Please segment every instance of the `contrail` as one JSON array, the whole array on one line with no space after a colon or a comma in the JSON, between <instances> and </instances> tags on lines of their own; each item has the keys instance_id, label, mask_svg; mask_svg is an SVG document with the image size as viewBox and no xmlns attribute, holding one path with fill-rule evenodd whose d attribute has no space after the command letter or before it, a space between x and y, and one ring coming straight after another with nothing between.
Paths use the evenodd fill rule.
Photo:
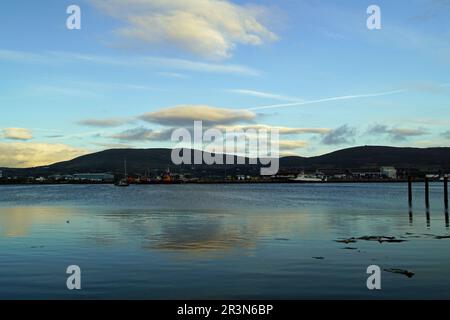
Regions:
<instances>
[{"instance_id":1,"label":"contrail","mask_svg":"<svg viewBox=\"0 0 450 320\"><path fill-rule=\"evenodd\" d=\"M375 97L391 95L396 94L403 93L409 91L406 89L396 90L392 91L377 93L357 95L352 95L333 97L315 100L303 101L295 102L293 103L279 104L263 106L250 108L247 110L255 110L272 109L299 106L314 104L325 102L343 100L347 100L363 98Z\"/></svg>"}]
</instances>

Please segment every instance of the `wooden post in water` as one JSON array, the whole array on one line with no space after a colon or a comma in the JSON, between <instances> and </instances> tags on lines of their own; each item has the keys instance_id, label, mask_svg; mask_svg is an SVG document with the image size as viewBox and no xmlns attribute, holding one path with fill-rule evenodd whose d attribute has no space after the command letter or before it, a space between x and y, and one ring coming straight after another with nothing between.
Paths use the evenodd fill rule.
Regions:
<instances>
[{"instance_id":1,"label":"wooden post in water","mask_svg":"<svg viewBox=\"0 0 450 320\"><path fill-rule=\"evenodd\" d=\"M445 175L444 178L444 201L446 214L448 214L449 209L448 192L448 175Z\"/></svg>"},{"instance_id":2,"label":"wooden post in water","mask_svg":"<svg viewBox=\"0 0 450 320\"><path fill-rule=\"evenodd\" d=\"M410 210L411 212L412 206L412 177L410 176L408 176L408 202Z\"/></svg>"},{"instance_id":3,"label":"wooden post in water","mask_svg":"<svg viewBox=\"0 0 450 320\"><path fill-rule=\"evenodd\" d=\"M444 175L444 196L445 214L445 224L446 228L449 228L450 222L449 216L449 212L448 193L448 175Z\"/></svg>"},{"instance_id":4,"label":"wooden post in water","mask_svg":"<svg viewBox=\"0 0 450 320\"><path fill-rule=\"evenodd\" d=\"M410 222L412 222L413 215L412 208L412 176L408 176L408 196L409 214Z\"/></svg>"},{"instance_id":5,"label":"wooden post in water","mask_svg":"<svg viewBox=\"0 0 450 320\"><path fill-rule=\"evenodd\" d=\"M425 198L426 212L427 226L430 227L430 209L429 192L429 178L427 177L425 177Z\"/></svg>"}]
</instances>

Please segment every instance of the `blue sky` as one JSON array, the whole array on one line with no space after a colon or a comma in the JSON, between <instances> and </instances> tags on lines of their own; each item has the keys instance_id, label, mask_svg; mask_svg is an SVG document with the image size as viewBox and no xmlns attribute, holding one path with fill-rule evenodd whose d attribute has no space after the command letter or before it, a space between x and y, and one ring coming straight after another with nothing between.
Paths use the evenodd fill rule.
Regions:
<instances>
[{"instance_id":1,"label":"blue sky","mask_svg":"<svg viewBox=\"0 0 450 320\"><path fill-rule=\"evenodd\" d=\"M166 133L193 120L192 115L218 126L251 126L284 127L282 153L310 156L358 145L384 145L421 147L450 146L450 0L374 1L354 0L292 1L136 0L25 1L17 0L0 4L0 166L24 166L45 164L112 147L172 147ZM80 5L82 30L66 29L66 8L72 4ZM367 30L367 6L375 4L381 8L382 30Z\"/></svg>"}]
</instances>

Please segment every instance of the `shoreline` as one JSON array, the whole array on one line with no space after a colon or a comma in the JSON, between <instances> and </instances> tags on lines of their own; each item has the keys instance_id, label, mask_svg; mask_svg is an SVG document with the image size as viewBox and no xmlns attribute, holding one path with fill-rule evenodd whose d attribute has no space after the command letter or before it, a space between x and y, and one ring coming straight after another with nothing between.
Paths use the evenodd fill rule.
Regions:
<instances>
[{"instance_id":1,"label":"shoreline","mask_svg":"<svg viewBox=\"0 0 450 320\"><path fill-rule=\"evenodd\" d=\"M132 183L129 185L191 185L198 184L202 185L207 184L233 185L242 184L346 184L369 183L397 184L402 183L407 183L409 179L383 180L375 180L350 180L312 181L277 181L273 180L267 181L262 180L258 181L185 181L163 182L158 182ZM65 182L46 182L32 183L28 182L26 183L14 182L8 183L0 182L0 186L29 185L115 185L114 182ZM414 180L414 182L422 183L426 180L419 178ZM431 181L432 182L443 182L438 180Z\"/></svg>"}]
</instances>

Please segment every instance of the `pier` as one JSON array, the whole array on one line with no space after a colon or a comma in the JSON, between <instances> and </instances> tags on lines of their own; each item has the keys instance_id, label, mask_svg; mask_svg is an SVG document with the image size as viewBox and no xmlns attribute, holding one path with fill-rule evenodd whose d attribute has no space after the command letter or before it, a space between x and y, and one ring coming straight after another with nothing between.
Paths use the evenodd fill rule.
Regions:
<instances>
[{"instance_id":1,"label":"pier","mask_svg":"<svg viewBox=\"0 0 450 320\"><path fill-rule=\"evenodd\" d=\"M429 227L431 222L430 205L430 187L429 185L430 181L429 177L425 177L424 182L425 203L426 213L427 226ZM443 180L444 201L445 215L445 224L447 228L450 226L449 208L448 193L448 175L444 175ZM413 177L408 175L408 203L410 223L413 219L413 194L412 190L413 186Z\"/></svg>"}]
</instances>

